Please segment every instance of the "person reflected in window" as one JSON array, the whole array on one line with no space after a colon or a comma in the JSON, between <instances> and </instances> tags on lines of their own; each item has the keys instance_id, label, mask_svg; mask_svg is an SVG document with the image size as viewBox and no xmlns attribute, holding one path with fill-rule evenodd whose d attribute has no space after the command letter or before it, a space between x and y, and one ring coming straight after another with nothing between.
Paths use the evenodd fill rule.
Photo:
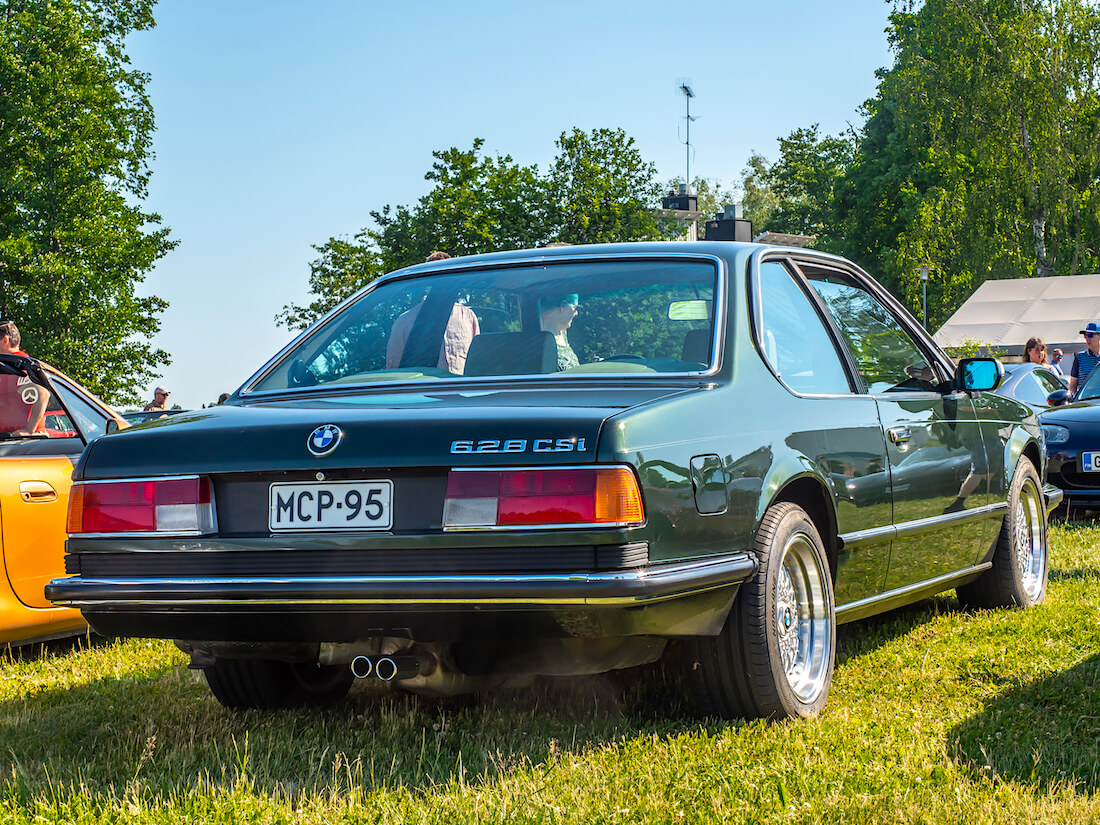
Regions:
<instances>
[{"instance_id":1,"label":"person reflected in window","mask_svg":"<svg viewBox=\"0 0 1100 825\"><path fill-rule=\"evenodd\" d=\"M455 302L445 329L436 366L458 376L464 373L466 359L472 339L481 332L476 314L468 307ZM386 369L392 369L400 367L410 334L427 298L427 289L420 303L398 316L391 329L386 348ZM426 262L432 262L449 259L450 254L437 250L429 255Z\"/></svg>"},{"instance_id":2,"label":"person reflected in window","mask_svg":"<svg viewBox=\"0 0 1100 825\"><path fill-rule=\"evenodd\" d=\"M569 294L541 300L541 328L553 334L557 348L557 370L562 371L579 365L579 360L568 341L567 331L579 312L579 298L577 294Z\"/></svg>"}]
</instances>

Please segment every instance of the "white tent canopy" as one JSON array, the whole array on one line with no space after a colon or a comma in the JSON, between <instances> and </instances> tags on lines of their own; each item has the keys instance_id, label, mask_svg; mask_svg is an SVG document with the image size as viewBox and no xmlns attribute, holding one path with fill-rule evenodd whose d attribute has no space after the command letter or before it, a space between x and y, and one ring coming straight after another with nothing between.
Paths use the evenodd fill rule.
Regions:
<instances>
[{"instance_id":1,"label":"white tent canopy","mask_svg":"<svg viewBox=\"0 0 1100 825\"><path fill-rule=\"evenodd\" d=\"M1058 346L1067 354L1084 348L1084 341L1079 332L1088 321L1100 321L1100 274L1043 277L985 281L933 336L941 346L951 347L971 340L996 348L1009 355L1022 355L1025 342L1032 337L1043 338L1049 351Z\"/></svg>"}]
</instances>

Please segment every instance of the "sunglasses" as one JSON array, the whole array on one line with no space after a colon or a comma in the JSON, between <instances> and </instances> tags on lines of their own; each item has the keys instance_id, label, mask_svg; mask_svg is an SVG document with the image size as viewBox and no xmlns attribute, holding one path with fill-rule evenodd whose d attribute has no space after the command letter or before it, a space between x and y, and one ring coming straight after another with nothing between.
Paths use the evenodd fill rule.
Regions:
<instances>
[{"instance_id":1,"label":"sunglasses","mask_svg":"<svg viewBox=\"0 0 1100 825\"><path fill-rule=\"evenodd\" d=\"M1089 338L1095 337L1100 334L1100 333L1092 332L1085 332L1083 333L1084 337Z\"/></svg>"}]
</instances>

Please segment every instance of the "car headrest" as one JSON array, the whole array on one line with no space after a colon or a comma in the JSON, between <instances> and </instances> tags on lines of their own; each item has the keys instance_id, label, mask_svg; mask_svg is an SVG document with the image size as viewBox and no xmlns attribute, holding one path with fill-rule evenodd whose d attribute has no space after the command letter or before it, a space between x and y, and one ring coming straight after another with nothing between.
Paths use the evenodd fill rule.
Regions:
<instances>
[{"instance_id":1,"label":"car headrest","mask_svg":"<svg viewBox=\"0 0 1100 825\"><path fill-rule=\"evenodd\" d=\"M557 347L552 334L546 331L531 332L483 333L474 337L467 353L464 375L469 376L517 375L553 373L557 371Z\"/></svg>"},{"instance_id":2,"label":"car headrest","mask_svg":"<svg viewBox=\"0 0 1100 825\"><path fill-rule=\"evenodd\" d=\"M682 347L682 361L705 364L710 363L712 333L711 329L695 329L687 332Z\"/></svg>"}]
</instances>

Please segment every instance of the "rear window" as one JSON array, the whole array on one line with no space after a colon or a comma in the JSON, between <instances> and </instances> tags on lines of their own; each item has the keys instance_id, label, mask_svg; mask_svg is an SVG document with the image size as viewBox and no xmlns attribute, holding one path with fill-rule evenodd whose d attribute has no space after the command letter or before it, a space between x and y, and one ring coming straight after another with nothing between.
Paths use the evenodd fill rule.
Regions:
<instances>
[{"instance_id":1,"label":"rear window","mask_svg":"<svg viewBox=\"0 0 1100 825\"><path fill-rule=\"evenodd\" d=\"M717 267L710 261L660 260L567 262L456 271L389 281L378 286L306 336L249 389L253 391L272 391L328 385L450 380L473 380L503 376L575 377L588 375L693 373L709 370L713 356Z\"/></svg>"}]
</instances>

